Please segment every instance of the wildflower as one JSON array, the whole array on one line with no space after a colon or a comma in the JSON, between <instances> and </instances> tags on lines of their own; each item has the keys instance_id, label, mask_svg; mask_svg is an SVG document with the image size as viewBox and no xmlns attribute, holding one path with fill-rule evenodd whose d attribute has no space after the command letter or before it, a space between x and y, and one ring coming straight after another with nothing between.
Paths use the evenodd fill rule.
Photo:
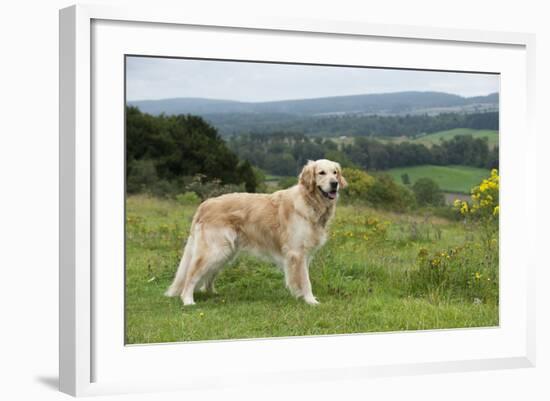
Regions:
<instances>
[{"instance_id":1,"label":"wildflower","mask_svg":"<svg viewBox=\"0 0 550 401\"><path fill-rule=\"evenodd\" d=\"M475 279L477 280L481 279L482 275L481 273L477 272L475 272Z\"/></svg>"}]
</instances>

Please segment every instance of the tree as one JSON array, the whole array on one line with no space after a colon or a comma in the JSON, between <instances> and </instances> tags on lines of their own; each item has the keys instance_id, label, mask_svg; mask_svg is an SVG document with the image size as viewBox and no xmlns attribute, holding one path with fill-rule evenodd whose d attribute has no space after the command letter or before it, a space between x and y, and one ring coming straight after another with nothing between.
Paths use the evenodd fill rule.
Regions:
<instances>
[{"instance_id":1,"label":"tree","mask_svg":"<svg viewBox=\"0 0 550 401\"><path fill-rule=\"evenodd\" d=\"M418 206L426 206L430 205L435 206L439 206L444 204L444 197L437 183L429 178L421 178L416 181L412 187L412 190L415 196Z\"/></svg>"},{"instance_id":2,"label":"tree","mask_svg":"<svg viewBox=\"0 0 550 401\"><path fill-rule=\"evenodd\" d=\"M189 115L165 116L152 116L141 112L135 107L126 107L126 141L127 183L129 192L148 191L158 193L183 190L184 177L191 177L199 174L203 175L205 181L218 181L223 185L244 183L247 191L255 191L257 184L251 164L247 162L240 163L238 156L229 149L216 130L200 117Z\"/></svg>"},{"instance_id":3,"label":"tree","mask_svg":"<svg viewBox=\"0 0 550 401\"><path fill-rule=\"evenodd\" d=\"M240 177L244 180L245 186L246 191L251 193L256 192L257 182L257 177L254 171L252 166L248 160L246 160L239 165L238 169Z\"/></svg>"}]
</instances>

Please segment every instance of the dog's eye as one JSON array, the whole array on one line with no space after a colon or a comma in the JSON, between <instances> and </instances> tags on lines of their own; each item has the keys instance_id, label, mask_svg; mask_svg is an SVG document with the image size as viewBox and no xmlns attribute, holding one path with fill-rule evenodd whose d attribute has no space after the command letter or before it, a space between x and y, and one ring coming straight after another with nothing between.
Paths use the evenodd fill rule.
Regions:
<instances>
[{"instance_id":1,"label":"dog's eye","mask_svg":"<svg viewBox=\"0 0 550 401\"><path fill-rule=\"evenodd\" d=\"M337 171L334 171L333 174L337 174Z\"/></svg>"},{"instance_id":2,"label":"dog's eye","mask_svg":"<svg viewBox=\"0 0 550 401\"><path fill-rule=\"evenodd\" d=\"M320 175L324 175L327 173L324 171L319 172Z\"/></svg>"}]
</instances>

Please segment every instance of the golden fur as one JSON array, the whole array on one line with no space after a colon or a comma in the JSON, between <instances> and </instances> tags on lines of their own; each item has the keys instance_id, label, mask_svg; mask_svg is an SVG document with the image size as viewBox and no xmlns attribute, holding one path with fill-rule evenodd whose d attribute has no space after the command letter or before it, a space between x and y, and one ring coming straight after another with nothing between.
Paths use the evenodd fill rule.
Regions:
<instances>
[{"instance_id":1,"label":"golden fur","mask_svg":"<svg viewBox=\"0 0 550 401\"><path fill-rule=\"evenodd\" d=\"M327 225L334 214L336 205L337 191L347 185L338 163L327 160L309 161L300 174L298 184L288 189L268 194L233 193L206 200L198 208L193 219L190 232L181 261L172 284L165 294L169 296L180 296L185 306L194 304L193 293L196 287L202 287L207 291L214 291L213 283L216 275L224 264L240 250L244 250L257 254L270 256L284 271L286 284L293 296L302 297L309 305L318 303L312 292L309 276L308 264L312 253L325 242Z\"/></svg>"}]
</instances>

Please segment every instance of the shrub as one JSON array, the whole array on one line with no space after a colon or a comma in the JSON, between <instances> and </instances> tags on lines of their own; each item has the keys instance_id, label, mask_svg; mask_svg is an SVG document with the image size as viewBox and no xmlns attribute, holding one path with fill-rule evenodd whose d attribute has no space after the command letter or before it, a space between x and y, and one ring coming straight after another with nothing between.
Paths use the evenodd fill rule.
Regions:
<instances>
[{"instance_id":1,"label":"shrub","mask_svg":"<svg viewBox=\"0 0 550 401\"><path fill-rule=\"evenodd\" d=\"M367 192L366 199L374 206L396 211L404 211L415 206L415 201L414 196L410 190L395 183L395 182L389 175L384 174L377 176Z\"/></svg>"},{"instance_id":2,"label":"shrub","mask_svg":"<svg viewBox=\"0 0 550 401\"><path fill-rule=\"evenodd\" d=\"M461 214L490 223L498 222L499 208L499 179L498 170L493 169L489 178L483 180L479 186L474 187L471 191L471 197L472 201L470 205L465 202L455 202L455 206L460 208Z\"/></svg>"},{"instance_id":3,"label":"shrub","mask_svg":"<svg viewBox=\"0 0 550 401\"><path fill-rule=\"evenodd\" d=\"M186 191L193 192L199 196L201 200L204 200L213 197L219 196L223 194L235 192L245 192L244 184L238 185L231 184L229 185L223 185L219 179L215 179L208 181L205 180L205 175L198 174L193 177L192 181L185 186Z\"/></svg>"},{"instance_id":4,"label":"shrub","mask_svg":"<svg viewBox=\"0 0 550 401\"><path fill-rule=\"evenodd\" d=\"M127 169L127 192L132 193L145 192L146 189L151 187L158 182L158 177L154 161L149 159L142 159L140 160L132 160L128 162Z\"/></svg>"},{"instance_id":5,"label":"shrub","mask_svg":"<svg viewBox=\"0 0 550 401\"><path fill-rule=\"evenodd\" d=\"M258 185L256 172L254 170L252 166L248 160L246 160L240 164L237 169L239 175L244 182L246 191L251 193L255 192Z\"/></svg>"},{"instance_id":6,"label":"shrub","mask_svg":"<svg viewBox=\"0 0 550 401\"><path fill-rule=\"evenodd\" d=\"M341 191L344 199L349 200L367 200L368 192L376 180L366 172L359 169L349 168L344 168L342 174L345 178L348 183L348 187Z\"/></svg>"},{"instance_id":7,"label":"shrub","mask_svg":"<svg viewBox=\"0 0 550 401\"><path fill-rule=\"evenodd\" d=\"M268 192L268 190L267 186L265 182L266 178L265 173L260 169L256 167L252 166L252 169L255 176L256 186L256 192L263 193Z\"/></svg>"},{"instance_id":8,"label":"shrub","mask_svg":"<svg viewBox=\"0 0 550 401\"><path fill-rule=\"evenodd\" d=\"M184 192L186 193L176 195L176 201L184 205L195 205L199 203L200 203L201 199L195 192Z\"/></svg>"},{"instance_id":9,"label":"shrub","mask_svg":"<svg viewBox=\"0 0 550 401\"><path fill-rule=\"evenodd\" d=\"M435 206L439 206L444 204L444 197L437 183L433 180L429 178L421 178L416 181L412 187L416 200L417 204L420 206L425 206L430 205Z\"/></svg>"},{"instance_id":10,"label":"shrub","mask_svg":"<svg viewBox=\"0 0 550 401\"><path fill-rule=\"evenodd\" d=\"M480 230L484 237L484 242L487 246L498 234L499 210L499 179L498 170L493 169L489 178L483 180L479 186L472 188L471 193L471 203L464 201L456 200L454 204L455 209L467 220L477 223Z\"/></svg>"}]
</instances>

